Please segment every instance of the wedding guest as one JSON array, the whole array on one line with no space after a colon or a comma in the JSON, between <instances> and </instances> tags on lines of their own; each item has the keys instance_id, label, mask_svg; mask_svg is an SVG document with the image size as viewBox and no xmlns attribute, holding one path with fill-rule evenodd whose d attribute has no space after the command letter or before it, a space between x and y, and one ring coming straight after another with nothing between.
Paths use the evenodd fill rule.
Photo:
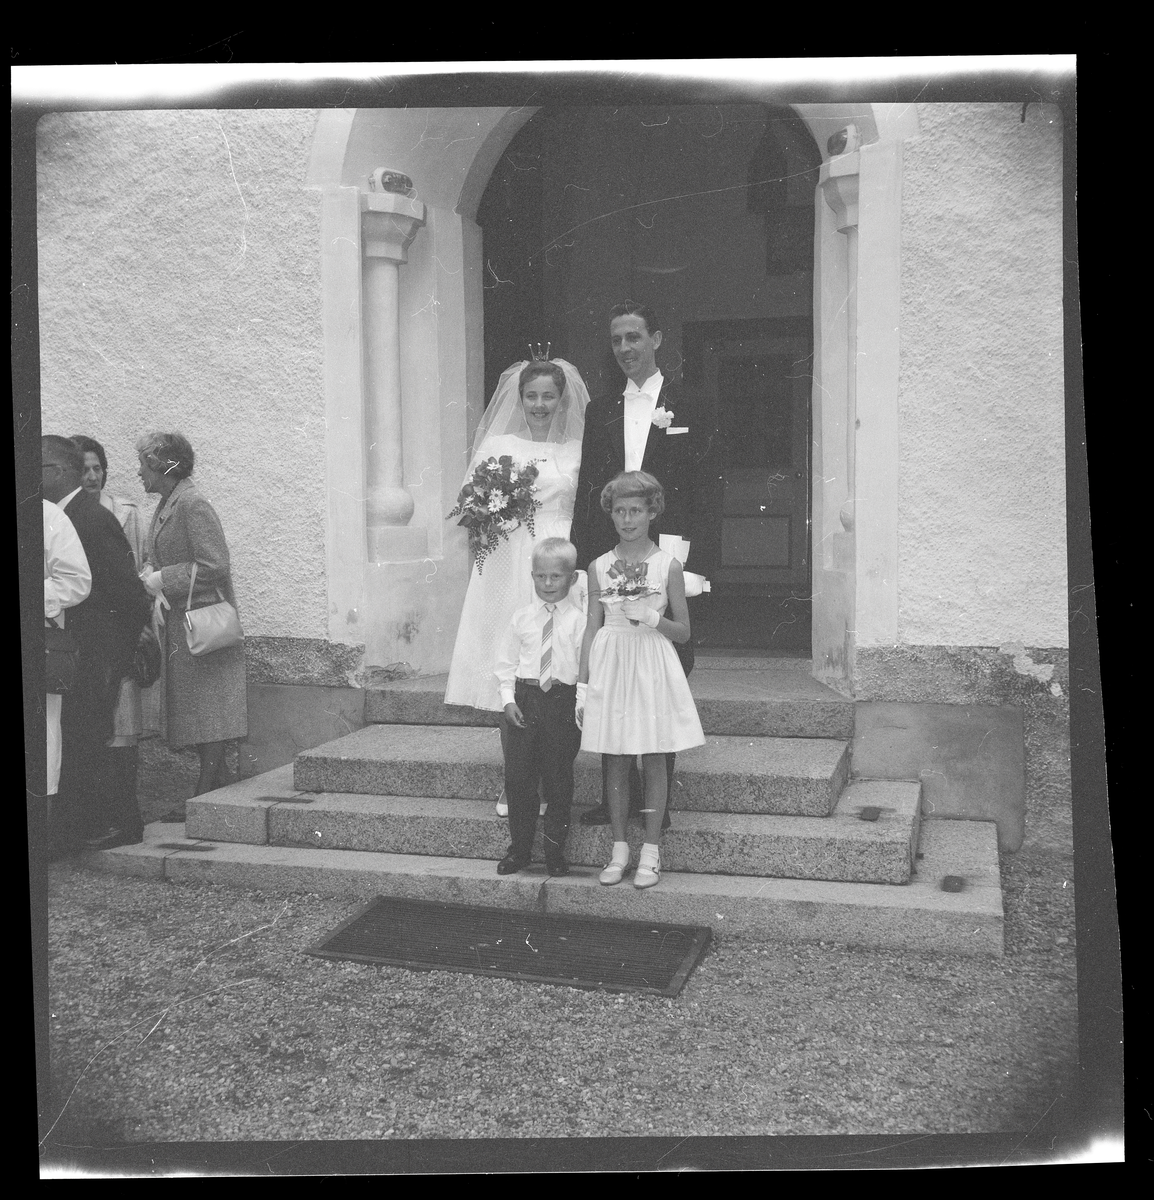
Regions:
<instances>
[{"instance_id":1,"label":"wedding guest","mask_svg":"<svg viewBox=\"0 0 1154 1200\"><path fill-rule=\"evenodd\" d=\"M73 608L89 595L91 588L91 573L83 547L69 518L57 505L45 499L42 503L43 511L44 573L44 613L46 622L51 621L66 629L65 609ZM49 798L48 824L53 824L54 815L51 809L51 798L57 794L60 776L62 747L60 726L62 694L49 692L46 696L47 777L46 794Z\"/></svg>"},{"instance_id":2,"label":"wedding guest","mask_svg":"<svg viewBox=\"0 0 1154 1200\"><path fill-rule=\"evenodd\" d=\"M614 885L621 880L630 863L627 823L629 812L629 767L635 756L642 756L644 837L634 878L635 888L651 887L660 880L660 838L668 799L667 754L704 744L705 739L686 678L672 643L689 641L691 631L681 563L650 540L649 525L663 512L663 486L647 472L622 472L603 489L601 502L619 537L615 547L592 562L589 573L589 611L582 650L577 699L578 720L582 727L581 749L605 755L610 818L614 840L611 860L599 876L601 884Z\"/></svg>"},{"instance_id":3,"label":"wedding guest","mask_svg":"<svg viewBox=\"0 0 1154 1200\"><path fill-rule=\"evenodd\" d=\"M79 849L83 840L102 837L110 801L106 793L110 776L108 749L121 679L128 672L141 629L149 613L148 597L135 572L131 549L117 519L82 487L83 455L69 438L49 435L42 438L43 497L59 505L69 517L84 548L92 579L90 595L70 612L69 622L80 648L77 682L63 697L61 707L62 755L58 810L61 819L54 830L57 853L66 853Z\"/></svg>"},{"instance_id":4,"label":"wedding guest","mask_svg":"<svg viewBox=\"0 0 1154 1200\"><path fill-rule=\"evenodd\" d=\"M144 731L144 704L141 690L130 675L121 681L106 762L111 774L103 791L109 807L101 818L104 827L94 840L104 846L136 843L143 839L143 821L137 801L138 742ZM138 573L143 568L145 529L137 500L113 495L106 487L108 472L107 455L101 443L86 435L73 435L72 440L84 456L82 487L115 516L124 532L133 554L134 570ZM149 714L156 714L158 702L153 703L149 688Z\"/></svg>"},{"instance_id":5,"label":"wedding guest","mask_svg":"<svg viewBox=\"0 0 1154 1200\"><path fill-rule=\"evenodd\" d=\"M565 539L549 538L537 543L532 556L532 577L535 599L514 613L497 656L494 670L509 727L503 749L511 844L507 854L496 867L499 875L514 873L530 864L541 796L545 799L544 838L546 868L551 877L568 874L565 850L573 792L573 765L582 739L575 720L576 683L586 619L584 610L569 598L577 576L575 547Z\"/></svg>"},{"instance_id":6,"label":"wedding guest","mask_svg":"<svg viewBox=\"0 0 1154 1200\"><path fill-rule=\"evenodd\" d=\"M191 607L195 608L223 599L236 608L227 542L217 513L191 479L195 458L190 442L178 432L154 432L143 437L136 443L140 477L145 491L160 496L146 540L143 580L151 595L161 598L165 610L164 685L166 734L171 749L195 746L200 760L200 772L194 795L199 795L232 782L225 758L227 743L248 736L244 647L238 644L193 657L187 644L184 619L194 565L197 569Z\"/></svg>"}]
</instances>

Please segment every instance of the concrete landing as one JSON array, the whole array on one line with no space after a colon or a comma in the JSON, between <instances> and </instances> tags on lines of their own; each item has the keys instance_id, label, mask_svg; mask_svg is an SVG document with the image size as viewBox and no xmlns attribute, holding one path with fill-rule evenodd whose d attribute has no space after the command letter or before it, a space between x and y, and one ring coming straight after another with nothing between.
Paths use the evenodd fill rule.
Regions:
<instances>
[{"instance_id":1,"label":"concrete landing","mask_svg":"<svg viewBox=\"0 0 1154 1200\"><path fill-rule=\"evenodd\" d=\"M551 912L709 925L715 937L765 942L819 941L964 955L1002 955L1003 916L994 824L941 820L923 825L917 874L908 886L666 873L656 887L640 892L627 880L611 889L598 884L595 868L579 868L570 876L551 880L540 866L508 877L496 876L494 860L214 843L182 837L182 825L149 825L142 845L86 854L83 862L92 869L185 882L207 882L275 893L313 893L364 901L381 894ZM942 892L940 882L947 875L962 875L966 882L961 892Z\"/></svg>"},{"instance_id":2,"label":"concrete landing","mask_svg":"<svg viewBox=\"0 0 1154 1200\"><path fill-rule=\"evenodd\" d=\"M854 702L809 676L805 660L711 659L700 664L688 677L705 734L736 736L795 737L851 739L854 735ZM443 703L447 675L438 675L398 681L365 693L365 723L439 725L496 726L497 714Z\"/></svg>"},{"instance_id":3,"label":"concrete landing","mask_svg":"<svg viewBox=\"0 0 1154 1200\"><path fill-rule=\"evenodd\" d=\"M909 882L920 821L920 784L862 780L847 787L830 818L679 812L663 839L663 864L669 871L898 884ZM508 822L497 817L491 801L335 793L296 793L288 769L264 776L257 790L251 780L189 801L186 830L190 837L210 840L381 853L396 853L498 860L509 848ZM587 827L574 820L565 853L571 863L600 867L610 858L613 837L608 826ZM643 839L640 823L630 826L635 853ZM878 820L862 821L862 808L878 808ZM539 861L545 857L540 831L536 848Z\"/></svg>"},{"instance_id":4,"label":"concrete landing","mask_svg":"<svg viewBox=\"0 0 1154 1200\"><path fill-rule=\"evenodd\" d=\"M502 790L503 766L498 730L457 726L371 725L315 749L302 752L295 760L294 787L302 791L495 800ZM849 742L830 739L712 737L703 746L678 754L673 807L678 810L824 816L830 815L849 774ZM593 805L601 798L600 756L580 753L575 768L575 803Z\"/></svg>"}]
</instances>

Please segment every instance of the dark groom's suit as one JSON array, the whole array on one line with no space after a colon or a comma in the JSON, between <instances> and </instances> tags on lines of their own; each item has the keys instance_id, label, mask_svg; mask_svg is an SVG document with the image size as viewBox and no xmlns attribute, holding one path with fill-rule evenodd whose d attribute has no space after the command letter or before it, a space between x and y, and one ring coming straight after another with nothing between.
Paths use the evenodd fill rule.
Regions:
<instances>
[{"instance_id":1,"label":"dark groom's suit","mask_svg":"<svg viewBox=\"0 0 1154 1200\"><path fill-rule=\"evenodd\" d=\"M708 536L713 487L702 487L701 477L713 478L708 468L715 455L716 433L703 422L677 384L665 381L660 390L657 404L674 414L670 428L688 428L688 432L673 435L652 425L649 430L641 469L655 477L665 490L665 511L651 526L650 536L655 543L663 532L679 536L698 546ZM571 536L578 553L578 565L585 568L617 544L617 535L610 516L601 509L601 489L625 468L623 385L621 392L591 401L586 410L582 454ZM688 674L693 662L692 644L674 645ZM691 567L702 555L691 550L687 567Z\"/></svg>"},{"instance_id":2,"label":"dark groom's suit","mask_svg":"<svg viewBox=\"0 0 1154 1200\"><path fill-rule=\"evenodd\" d=\"M641 469L654 476L665 489L665 513L653 524L652 537L667 532L694 542L708 515L697 502L697 477L701 464L713 454L716 435L699 420L678 385L667 381L662 385L657 404L673 414L671 428L688 428L688 433L672 434L653 425L649 430ZM611 517L600 508L601 489L625 468L624 423L624 389L613 395L600 397L590 402L586 410L582 454L571 538L578 550L578 564L583 568L618 543Z\"/></svg>"}]
</instances>

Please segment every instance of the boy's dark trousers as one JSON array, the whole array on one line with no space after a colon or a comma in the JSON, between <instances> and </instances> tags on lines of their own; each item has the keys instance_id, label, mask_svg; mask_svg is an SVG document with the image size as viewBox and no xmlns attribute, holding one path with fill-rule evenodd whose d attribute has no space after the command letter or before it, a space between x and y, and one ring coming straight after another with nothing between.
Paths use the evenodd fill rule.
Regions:
<instances>
[{"instance_id":1,"label":"boy's dark trousers","mask_svg":"<svg viewBox=\"0 0 1154 1200\"><path fill-rule=\"evenodd\" d=\"M515 700L527 725L523 730L509 722L505 753L505 788L511 839L510 856L530 862L541 797L547 802L544 829L546 863L563 863L573 795L573 763L580 748L581 733L575 722L576 685L554 682L546 693L535 684L518 678L515 684Z\"/></svg>"}]
</instances>

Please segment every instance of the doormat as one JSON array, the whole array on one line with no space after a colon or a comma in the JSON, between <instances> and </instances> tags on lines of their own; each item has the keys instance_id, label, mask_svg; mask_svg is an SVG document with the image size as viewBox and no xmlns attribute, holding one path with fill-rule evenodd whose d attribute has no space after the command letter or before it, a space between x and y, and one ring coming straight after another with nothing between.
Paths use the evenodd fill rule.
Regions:
<instances>
[{"instance_id":1,"label":"doormat","mask_svg":"<svg viewBox=\"0 0 1154 1200\"><path fill-rule=\"evenodd\" d=\"M438 970L494 976L610 992L633 991L675 998L711 940L711 928L538 913L379 896L305 952L313 956L422 970Z\"/></svg>"}]
</instances>

